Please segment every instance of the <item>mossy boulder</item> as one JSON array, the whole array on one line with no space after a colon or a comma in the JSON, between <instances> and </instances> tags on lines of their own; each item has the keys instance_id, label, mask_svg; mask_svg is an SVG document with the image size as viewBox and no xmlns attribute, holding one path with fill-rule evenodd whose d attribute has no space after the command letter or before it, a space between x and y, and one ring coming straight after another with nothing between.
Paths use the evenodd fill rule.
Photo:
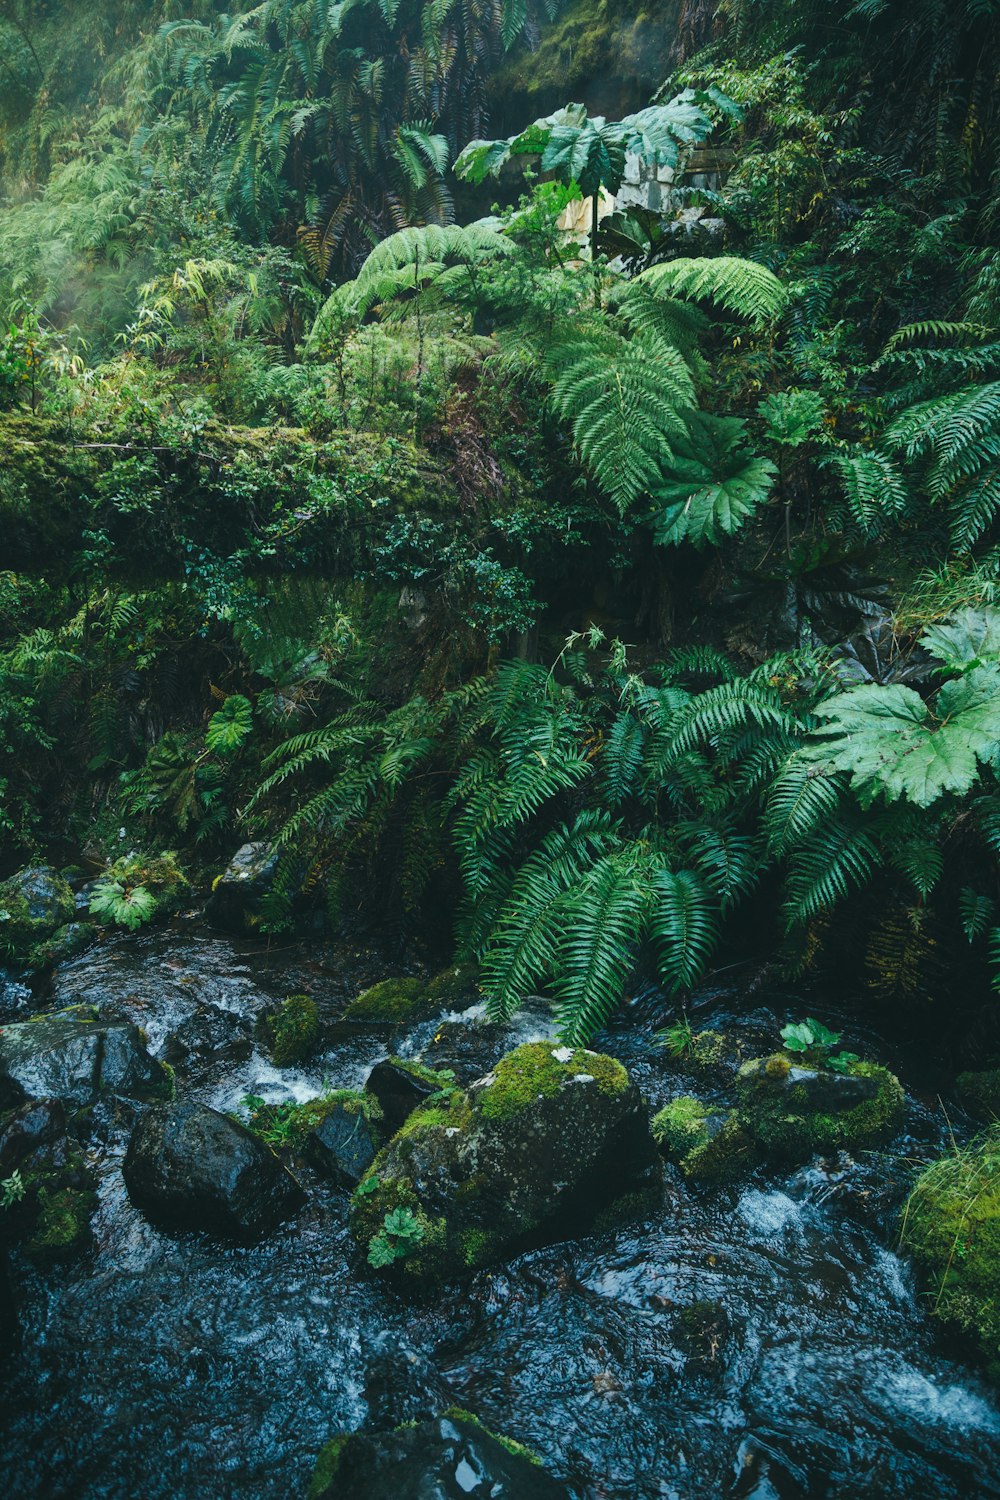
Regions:
<instances>
[{"instance_id":1,"label":"mossy boulder","mask_svg":"<svg viewBox=\"0 0 1000 1500\"><path fill-rule=\"evenodd\" d=\"M212 926L237 935L251 933L259 929L265 902L271 893L280 862L280 852L272 845L262 840L241 845L226 868L215 880L205 910L206 918Z\"/></svg>"},{"instance_id":2,"label":"mossy boulder","mask_svg":"<svg viewBox=\"0 0 1000 1500\"><path fill-rule=\"evenodd\" d=\"M454 1090L414 1113L378 1156L352 1196L351 1229L372 1263L405 1284L432 1283L467 1273L528 1245L588 1228L609 1202L652 1176L654 1155L639 1092L620 1063L599 1053L542 1043L526 1044L508 1055L466 1092Z\"/></svg>"},{"instance_id":3,"label":"mossy boulder","mask_svg":"<svg viewBox=\"0 0 1000 1500\"><path fill-rule=\"evenodd\" d=\"M654 1140L668 1158L679 1165L685 1176L691 1180L720 1181L730 1177L753 1163L755 1155L753 1142L734 1112L708 1104L693 1096L681 1096L668 1104L652 1118L651 1129Z\"/></svg>"},{"instance_id":4,"label":"mossy boulder","mask_svg":"<svg viewBox=\"0 0 1000 1500\"><path fill-rule=\"evenodd\" d=\"M432 1070L414 1059L392 1056L377 1064L371 1070L365 1083L365 1090L377 1100L384 1119L387 1134L392 1135L403 1126L411 1114L436 1095L449 1092L453 1085L453 1077L449 1072Z\"/></svg>"},{"instance_id":5,"label":"mossy boulder","mask_svg":"<svg viewBox=\"0 0 1000 1500\"><path fill-rule=\"evenodd\" d=\"M535 1456L519 1445L494 1435L470 1414L456 1410L433 1420L403 1425L393 1431L338 1435L322 1448L308 1493L308 1500L399 1500L466 1495L501 1500L568 1500L568 1490L543 1469Z\"/></svg>"},{"instance_id":6,"label":"mossy boulder","mask_svg":"<svg viewBox=\"0 0 1000 1500\"><path fill-rule=\"evenodd\" d=\"M928 1290L928 1309L933 1317L958 1327L979 1345L992 1378L1000 1382L1000 1126L995 1126L964 1149L953 1151L921 1172L906 1205L902 1219L901 1242L917 1262Z\"/></svg>"},{"instance_id":7,"label":"mossy boulder","mask_svg":"<svg viewBox=\"0 0 1000 1500\"><path fill-rule=\"evenodd\" d=\"M415 978L390 978L377 983L357 996L348 1007L343 1016L344 1021L383 1025L397 1025L415 1022L433 1013L433 1006L427 1006L426 989L422 980Z\"/></svg>"},{"instance_id":8,"label":"mossy boulder","mask_svg":"<svg viewBox=\"0 0 1000 1500\"><path fill-rule=\"evenodd\" d=\"M94 1102L103 1093L119 1094L138 1099L169 1098L174 1086L170 1072L147 1052L142 1033L132 1023L101 1020L95 1011L85 1007L38 1015L30 1021L0 1027L0 1107L15 1105L29 1098L56 1098L81 1108Z\"/></svg>"},{"instance_id":9,"label":"mossy boulder","mask_svg":"<svg viewBox=\"0 0 1000 1500\"><path fill-rule=\"evenodd\" d=\"M439 972L426 984L425 996L433 1014L442 1011L466 1011L481 1000L481 993L478 986L479 971L476 965L467 963L454 965Z\"/></svg>"},{"instance_id":10,"label":"mossy boulder","mask_svg":"<svg viewBox=\"0 0 1000 1500\"><path fill-rule=\"evenodd\" d=\"M316 1102L316 1113L307 1134L305 1148L307 1156L317 1170L333 1179L339 1186L354 1188L372 1164L383 1140L383 1118L381 1109L374 1095L361 1092L341 1091Z\"/></svg>"},{"instance_id":11,"label":"mossy boulder","mask_svg":"<svg viewBox=\"0 0 1000 1500\"><path fill-rule=\"evenodd\" d=\"M40 866L22 870L0 885L0 951L17 963L30 962L33 949L50 937L60 928L71 922L75 913L75 902L71 888L63 876L52 867Z\"/></svg>"},{"instance_id":12,"label":"mossy boulder","mask_svg":"<svg viewBox=\"0 0 1000 1500\"><path fill-rule=\"evenodd\" d=\"M279 1067L291 1066L305 1059L314 1048L320 1034L320 1024L317 1006L310 996L297 994L290 996L277 1007L262 1013L258 1021L257 1035L268 1046L272 1062Z\"/></svg>"},{"instance_id":13,"label":"mossy boulder","mask_svg":"<svg viewBox=\"0 0 1000 1500\"><path fill-rule=\"evenodd\" d=\"M42 1266L69 1258L86 1246L90 1239L90 1218L96 1206L95 1180L78 1142L68 1134L66 1111L57 1099L30 1100L0 1120L0 1179L17 1182L17 1190L0 1218L0 1237L19 1240L26 1254Z\"/></svg>"},{"instance_id":14,"label":"mossy boulder","mask_svg":"<svg viewBox=\"0 0 1000 1500\"><path fill-rule=\"evenodd\" d=\"M171 1230L197 1229L245 1243L257 1241L300 1207L305 1198L300 1185L264 1142L239 1123L203 1105L184 1101L150 1110L133 1130L121 1171L131 1200L152 1223Z\"/></svg>"},{"instance_id":15,"label":"mossy boulder","mask_svg":"<svg viewBox=\"0 0 1000 1500\"><path fill-rule=\"evenodd\" d=\"M71 959L94 944L96 936L93 926L84 922L71 922L59 927L51 936L29 949L28 962L32 969L46 969Z\"/></svg>"},{"instance_id":16,"label":"mossy boulder","mask_svg":"<svg viewBox=\"0 0 1000 1500\"><path fill-rule=\"evenodd\" d=\"M964 1072L956 1078L956 1091L963 1105L972 1115L983 1120L1000 1120L1000 1068Z\"/></svg>"},{"instance_id":17,"label":"mossy boulder","mask_svg":"<svg viewBox=\"0 0 1000 1500\"><path fill-rule=\"evenodd\" d=\"M783 1052L744 1063L737 1076L737 1119L765 1157L781 1160L802 1160L815 1153L863 1147L888 1134L899 1118L905 1099L898 1079L884 1067L870 1062L853 1062L843 1071L803 1066Z\"/></svg>"}]
</instances>

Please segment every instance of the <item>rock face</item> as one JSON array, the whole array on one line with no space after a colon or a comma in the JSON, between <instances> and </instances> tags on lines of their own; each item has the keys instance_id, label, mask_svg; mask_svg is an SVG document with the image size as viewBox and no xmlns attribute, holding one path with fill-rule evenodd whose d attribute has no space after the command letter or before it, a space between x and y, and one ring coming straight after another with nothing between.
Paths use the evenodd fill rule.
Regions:
<instances>
[{"instance_id":1,"label":"rock face","mask_svg":"<svg viewBox=\"0 0 1000 1500\"><path fill-rule=\"evenodd\" d=\"M365 1088L376 1100L381 1108L387 1133L391 1135L400 1129L411 1114L447 1084L448 1080L435 1072L409 1060L393 1057L374 1065L366 1081Z\"/></svg>"},{"instance_id":2,"label":"rock face","mask_svg":"<svg viewBox=\"0 0 1000 1500\"><path fill-rule=\"evenodd\" d=\"M568 1500L568 1491L520 1446L495 1437L468 1415L445 1416L387 1433L360 1433L332 1440L321 1453L309 1492L309 1500L471 1500Z\"/></svg>"},{"instance_id":3,"label":"rock face","mask_svg":"<svg viewBox=\"0 0 1000 1500\"><path fill-rule=\"evenodd\" d=\"M270 843L259 841L245 844L235 854L226 869L216 881L205 911L206 918L213 926L234 934L245 934L253 931L259 923L261 903L270 890L279 861L279 854Z\"/></svg>"},{"instance_id":4,"label":"rock face","mask_svg":"<svg viewBox=\"0 0 1000 1500\"><path fill-rule=\"evenodd\" d=\"M459 1276L535 1242L585 1229L610 1202L651 1179L654 1153L639 1092L617 1060L587 1051L537 1043L518 1047L465 1093L454 1089L442 1103L418 1109L383 1150L354 1193L350 1225L372 1264L418 1284Z\"/></svg>"},{"instance_id":5,"label":"rock face","mask_svg":"<svg viewBox=\"0 0 1000 1500\"><path fill-rule=\"evenodd\" d=\"M199 1229L247 1243L255 1242L300 1207L305 1197L297 1182L268 1147L244 1127L206 1106L187 1101L151 1110L134 1129L122 1168L130 1199L152 1223L171 1229Z\"/></svg>"},{"instance_id":6,"label":"rock face","mask_svg":"<svg viewBox=\"0 0 1000 1500\"><path fill-rule=\"evenodd\" d=\"M0 951L6 950L16 962L29 961L31 947L48 938L58 929L72 922L76 910L73 894L66 880L52 867L40 866L22 870L0 885Z\"/></svg>"},{"instance_id":7,"label":"rock face","mask_svg":"<svg viewBox=\"0 0 1000 1500\"><path fill-rule=\"evenodd\" d=\"M378 1124L360 1103L341 1100L336 1102L311 1132L306 1142L306 1153L315 1167L343 1187L354 1188L373 1162L381 1141Z\"/></svg>"},{"instance_id":8,"label":"rock face","mask_svg":"<svg viewBox=\"0 0 1000 1500\"><path fill-rule=\"evenodd\" d=\"M13 1106L28 1098L54 1097L78 1108L90 1104L104 1091L139 1099L169 1096L172 1087L169 1074L147 1051L138 1027L126 1022L100 1021L92 1011L77 1010L40 1015L31 1021L0 1027L0 1108Z\"/></svg>"}]
</instances>

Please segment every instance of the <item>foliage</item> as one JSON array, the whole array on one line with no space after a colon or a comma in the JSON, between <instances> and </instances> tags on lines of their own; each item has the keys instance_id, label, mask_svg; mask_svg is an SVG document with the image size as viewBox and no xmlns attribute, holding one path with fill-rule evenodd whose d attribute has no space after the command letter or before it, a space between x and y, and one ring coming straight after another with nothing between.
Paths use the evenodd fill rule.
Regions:
<instances>
[{"instance_id":1,"label":"foliage","mask_svg":"<svg viewBox=\"0 0 1000 1500\"><path fill-rule=\"evenodd\" d=\"M811 1017L802 1022L788 1023L781 1031L781 1037L786 1051L796 1054L801 1054L806 1061L816 1063L832 1071L843 1073L849 1072L852 1065L860 1060L858 1055L843 1050L836 1054L833 1050L840 1041L840 1033L833 1032Z\"/></svg>"},{"instance_id":2,"label":"foliage","mask_svg":"<svg viewBox=\"0 0 1000 1500\"><path fill-rule=\"evenodd\" d=\"M129 887L117 880L103 880L96 883L91 894L89 909L93 915L133 931L150 920L156 912L158 904L156 897L140 883Z\"/></svg>"},{"instance_id":3,"label":"foliage","mask_svg":"<svg viewBox=\"0 0 1000 1500\"><path fill-rule=\"evenodd\" d=\"M424 1230L412 1210L404 1206L389 1211L385 1215L382 1229L372 1237L368 1249L368 1263L377 1270L409 1256L424 1238Z\"/></svg>"}]
</instances>

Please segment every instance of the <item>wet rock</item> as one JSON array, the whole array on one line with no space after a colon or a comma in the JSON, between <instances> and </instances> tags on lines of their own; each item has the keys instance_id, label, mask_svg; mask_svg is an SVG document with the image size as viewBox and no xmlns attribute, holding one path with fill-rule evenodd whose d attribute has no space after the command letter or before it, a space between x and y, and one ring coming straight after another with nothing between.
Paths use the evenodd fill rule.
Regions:
<instances>
[{"instance_id":1,"label":"wet rock","mask_svg":"<svg viewBox=\"0 0 1000 1500\"><path fill-rule=\"evenodd\" d=\"M902 1111L905 1096L895 1075L876 1064L855 1061L843 1072L799 1066L785 1052L744 1064L737 1077L737 1117L763 1155L785 1160L803 1159L815 1153L864 1146L890 1130Z\"/></svg>"},{"instance_id":2,"label":"wet rock","mask_svg":"<svg viewBox=\"0 0 1000 1500\"><path fill-rule=\"evenodd\" d=\"M26 962L33 946L48 938L59 928L72 921L75 910L73 894L67 881L53 867L39 866L22 870L0 885L0 951L5 950L15 962Z\"/></svg>"},{"instance_id":3,"label":"wet rock","mask_svg":"<svg viewBox=\"0 0 1000 1500\"><path fill-rule=\"evenodd\" d=\"M95 941L95 931L87 922L76 921L60 926L50 937L32 947L29 957L34 968L47 968L68 960L92 946Z\"/></svg>"},{"instance_id":4,"label":"wet rock","mask_svg":"<svg viewBox=\"0 0 1000 1500\"><path fill-rule=\"evenodd\" d=\"M130 1199L151 1222L170 1229L198 1229L246 1242L256 1241L297 1210L304 1200L303 1190L270 1149L242 1125L205 1106L189 1101L150 1110L134 1129L122 1168Z\"/></svg>"},{"instance_id":5,"label":"wet rock","mask_svg":"<svg viewBox=\"0 0 1000 1500\"><path fill-rule=\"evenodd\" d=\"M128 1022L101 1021L92 1010L82 1009L40 1015L29 1021L0 1027L0 1107L12 1107L27 1098L56 1098L78 1107L93 1103L103 1091L139 1099L168 1096L173 1087L168 1071L147 1052L140 1029Z\"/></svg>"},{"instance_id":6,"label":"wet rock","mask_svg":"<svg viewBox=\"0 0 1000 1500\"><path fill-rule=\"evenodd\" d=\"M496 1437L468 1414L463 1413L403 1427L389 1433L358 1433L333 1439L321 1453L309 1492L309 1500L470 1500L568 1500L568 1490L543 1469L533 1455L519 1445Z\"/></svg>"},{"instance_id":7,"label":"wet rock","mask_svg":"<svg viewBox=\"0 0 1000 1500\"><path fill-rule=\"evenodd\" d=\"M66 1134L66 1114L62 1103L56 1099L37 1099L23 1105L7 1118L0 1130L0 1178L6 1178L41 1147L51 1144Z\"/></svg>"},{"instance_id":8,"label":"wet rock","mask_svg":"<svg viewBox=\"0 0 1000 1500\"><path fill-rule=\"evenodd\" d=\"M731 1333L729 1316L723 1304L713 1300L699 1300L682 1309L675 1322L673 1332L677 1345L686 1356L686 1373L690 1375L715 1376L721 1374L724 1367L724 1355Z\"/></svg>"},{"instance_id":9,"label":"wet rock","mask_svg":"<svg viewBox=\"0 0 1000 1500\"><path fill-rule=\"evenodd\" d=\"M307 1137L306 1154L316 1168L342 1186L353 1189L372 1164L382 1140L382 1133L374 1110L364 1108L369 1096L357 1095L353 1099L343 1098L337 1100Z\"/></svg>"},{"instance_id":10,"label":"wet rock","mask_svg":"<svg viewBox=\"0 0 1000 1500\"><path fill-rule=\"evenodd\" d=\"M244 1018L217 1006L205 1005L182 1022L167 1040L164 1051L167 1061L177 1068L190 1068L193 1063L216 1059L224 1059L234 1063L246 1059L253 1052L249 1024Z\"/></svg>"},{"instance_id":11,"label":"wet rock","mask_svg":"<svg viewBox=\"0 0 1000 1500\"><path fill-rule=\"evenodd\" d=\"M418 1285L464 1274L525 1246L586 1229L609 1202L653 1176L653 1149L639 1091L617 1060L584 1050L538 1043L518 1047L465 1093L457 1090L412 1115L380 1155L355 1192L351 1212L351 1230L367 1251L369 1263Z\"/></svg>"},{"instance_id":12,"label":"wet rock","mask_svg":"<svg viewBox=\"0 0 1000 1500\"><path fill-rule=\"evenodd\" d=\"M434 1094L439 1092L451 1081L444 1075L433 1071L411 1060L392 1057L375 1065L366 1080L365 1088L377 1101L384 1117L386 1132L391 1135L398 1131L412 1113Z\"/></svg>"},{"instance_id":13,"label":"wet rock","mask_svg":"<svg viewBox=\"0 0 1000 1500\"><path fill-rule=\"evenodd\" d=\"M259 926L262 902L270 892L279 862L279 853L269 842L258 841L245 844L235 854L226 869L216 880L204 914L213 926L232 933L245 934L253 931Z\"/></svg>"},{"instance_id":14,"label":"wet rock","mask_svg":"<svg viewBox=\"0 0 1000 1500\"><path fill-rule=\"evenodd\" d=\"M298 994L290 996L275 1008L267 1010L259 1017L256 1029L257 1036L268 1046L272 1062L279 1067L290 1066L305 1059L313 1048L319 1036L320 1026L317 1005L307 994Z\"/></svg>"}]
</instances>

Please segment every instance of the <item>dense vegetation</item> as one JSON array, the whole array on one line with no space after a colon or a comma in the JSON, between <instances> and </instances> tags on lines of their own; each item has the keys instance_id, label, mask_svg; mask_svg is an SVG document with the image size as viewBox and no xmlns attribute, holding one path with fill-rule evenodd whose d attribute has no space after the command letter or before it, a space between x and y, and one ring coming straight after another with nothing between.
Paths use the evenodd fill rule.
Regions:
<instances>
[{"instance_id":1,"label":"dense vegetation","mask_svg":"<svg viewBox=\"0 0 1000 1500\"><path fill-rule=\"evenodd\" d=\"M276 839L283 854L261 925L274 933L312 908L393 942L477 961L496 1014L539 987L554 995L568 1040L587 1039L644 975L682 996L717 964L764 956L813 984L833 984L996 1050L990 989L1000 986L1000 319L997 0L691 0L674 6L657 58L655 99L642 92L655 28L629 0L546 8L527 0L266 1L252 5L4 0L0 8L0 327L0 822L8 870L37 856L108 866L124 920L152 914L165 881L209 879L246 838ZM621 43L644 55L605 118L606 83L558 67L566 36L580 59ZM674 179L661 204L597 214L596 194L617 191L635 164ZM579 239L560 227L585 195ZM552 94L563 76L581 89L582 104Z\"/></svg>"}]
</instances>

